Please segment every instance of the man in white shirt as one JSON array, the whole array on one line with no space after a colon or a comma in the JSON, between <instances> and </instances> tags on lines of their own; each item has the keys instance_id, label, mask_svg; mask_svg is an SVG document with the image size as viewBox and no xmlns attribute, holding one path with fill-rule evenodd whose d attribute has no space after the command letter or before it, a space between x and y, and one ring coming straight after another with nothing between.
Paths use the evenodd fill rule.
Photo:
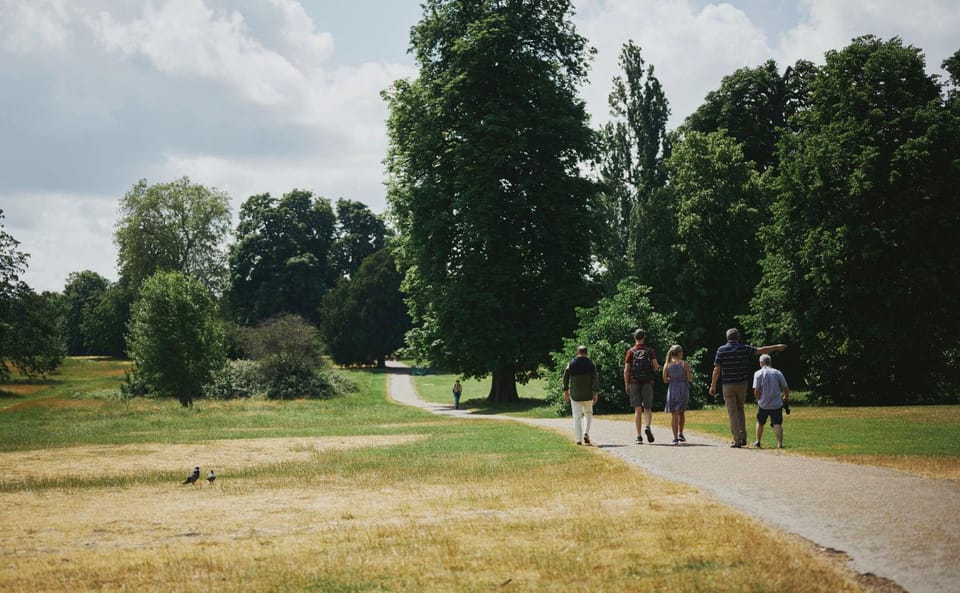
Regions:
<instances>
[{"instance_id":1,"label":"man in white shirt","mask_svg":"<svg viewBox=\"0 0 960 593\"><path fill-rule=\"evenodd\" d=\"M789 402L789 388L782 373L771 366L771 357L767 354L762 354L759 359L761 368L753 374L753 387L758 406L756 432L756 440L752 446L761 449L761 438L766 421L769 417L776 434L778 448L783 448L783 413L785 402Z\"/></svg>"}]
</instances>

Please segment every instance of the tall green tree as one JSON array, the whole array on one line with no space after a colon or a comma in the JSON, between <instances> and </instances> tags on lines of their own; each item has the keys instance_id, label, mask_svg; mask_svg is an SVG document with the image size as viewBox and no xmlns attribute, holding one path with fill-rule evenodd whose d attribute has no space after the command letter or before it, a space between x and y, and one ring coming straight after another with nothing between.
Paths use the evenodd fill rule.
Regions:
<instances>
[{"instance_id":1,"label":"tall green tree","mask_svg":"<svg viewBox=\"0 0 960 593\"><path fill-rule=\"evenodd\" d=\"M682 128L686 130L707 133L725 130L728 135L741 143L745 159L753 162L758 171L764 171L777 163L776 145L792 117L805 109L810 101L810 84L818 69L809 61L801 60L790 66L781 74L775 61L769 60L761 66L753 68L742 68L723 78L719 88L709 93L700 107L686 119Z\"/></svg>"},{"instance_id":2,"label":"tall green tree","mask_svg":"<svg viewBox=\"0 0 960 593\"><path fill-rule=\"evenodd\" d=\"M211 382L215 372L220 369L226 360L222 327L218 322L216 302L209 290L197 279L180 272L159 271L145 281L132 311L128 341L130 357L135 361L134 383L148 394L178 398L185 407L203 393L203 387Z\"/></svg>"},{"instance_id":3,"label":"tall green tree","mask_svg":"<svg viewBox=\"0 0 960 593\"><path fill-rule=\"evenodd\" d=\"M734 325L735 317L748 312L753 289L760 279L759 259L762 246L756 234L768 215L769 207L763 200L758 174L744 157L740 144L721 131L708 134L688 132L676 144L667 165L671 180L667 194L675 212L676 242L671 247L666 266L671 272L662 306L677 313L677 323L686 330L687 349L706 347L721 341L725 330Z\"/></svg>"},{"instance_id":4,"label":"tall green tree","mask_svg":"<svg viewBox=\"0 0 960 593\"><path fill-rule=\"evenodd\" d=\"M337 287L325 294L320 313L320 330L330 354L335 362L341 365L376 364L379 369L385 367L386 357L404 344L404 336L410 328L410 320L401 290L402 274L398 271L393 257L389 250L383 249L366 258L352 277L341 279Z\"/></svg>"},{"instance_id":5,"label":"tall green tree","mask_svg":"<svg viewBox=\"0 0 960 593\"><path fill-rule=\"evenodd\" d=\"M367 257L385 247L388 232L384 218L372 212L367 205L356 201L340 199L336 204L336 227L334 243L332 249L334 264L338 277L352 277L362 263Z\"/></svg>"},{"instance_id":6,"label":"tall green tree","mask_svg":"<svg viewBox=\"0 0 960 593\"><path fill-rule=\"evenodd\" d=\"M46 377L60 366L66 353L66 348L63 330L62 306L59 302L60 294L46 292L39 294L25 286L17 291L16 296L0 306L0 316L9 320L8 331L4 348L7 353L7 359L23 375L29 378ZM0 364L4 364L1 356Z\"/></svg>"},{"instance_id":7,"label":"tall green tree","mask_svg":"<svg viewBox=\"0 0 960 593\"><path fill-rule=\"evenodd\" d=\"M816 397L840 402L891 403L932 398L947 384L957 385L958 298L954 287L960 268L960 250L955 239L960 231L960 205L956 193L960 178L957 148L960 144L960 114L945 101L936 79L926 73L923 52L894 38L886 41L870 36L855 39L846 49L827 52L825 66L813 81L811 107L798 116L797 132L782 138L779 149L781 175L772 183L777 195L771 222L761 231L764 245L763 275L746 321L755 332L784 338L799 350L808 381Z\"/></svg>"},{"instance_id":8,"label":"tall green tree","mask_svg":"<svg viewBox=\"0 0 960 593\"><path fill-rule=\"evenodd\" d=\"M586 78L590 50L573 26L570 0L426 0L423 18L412 30L411 48L420 71L417 80L397 82L385 95L389 105L388 197L400 234L398 257L408 272L405 285L417 331L410 335L419 353L435 364L466 376L481 377L493 373L489 401L518 400L516 382L534 376L576 321L574 309L588 300L591 252L600 219L595 186L582 175L580 166L591 154L593 140L584 103L575 93Z\"/></svg>"},{"instance_id":9,"label":"tall green tree","mask_svg":"<svg viewBox=\"0 0 960 593\"><path fill-rule=\"evenodd\" d=\"M119 358L126 357L127 350L126 339L127 328L130 318L132 305L138 295L127 280L122 278L117 282L110 284L97 301L84 308L80 328L85 345L92 354L103 355Z\"/></svg>"},{"instance_id":10,"label":"tall green tree","mask_svg":"<svg viewBox=\"0 0 960 593\"><path fill-rule=\"evenodd\" d=\"M604 191L602 195L606 221L601 262L608 272L608 277L619 280L628 274L637 274L645 284L657 284L663 254L659 247L669 243L655 231L670 228L658 215L662 205L656 202L667 180L663 162L671 153L665 126L670 115L669 104L652 65L647 65L642 57L640 48L631 41L623 46L619 59L622 74L613 78L613 89L608 98L611 119L600 131L601 152L599 162ZM646 224L655 219L655 225Z\"/></svg>"},{"instance_id":11,"label":"tall green tree","mask_svg":"<svg viewBox=\"0 0 960 593\"><path fill-rule=\"evenodd\" d=\"M137 291L143 281L158 271L175 271L187 274L199 280L202 284L215 293L223 291L226 271L226 254L224 244L229 233L230 215L229 196L224 192L193 183L186 176L172 182L149 185L142 179L121 199L114 237L118 252L118 265L121 277Z\"/></svg>"},{"instance_id":12,"label":"tall green tree","mask_svg":"<svg viewBox=\"0 0 960 593\"><path fill-rule=\"evenodd\" d=\"M230 249L230 280L229 299L231 314L240 325L251 325L286 312L315 322L317 308L323 295L335 282L336 273L331 263L331 251L334 239L335 216L329 201L304 190L292 190L279 199L266 194L252 196L241 206L235 244Z\"/></svg>"},{"instance_id":13,"label":"tall green tree","mask_svg":"<svg viewBox=\"0 0 960 593\"><path fill-rule=\"evenodd\" d=\"M109 280L97 273L89 270L79 272L74 272L69 275L64 288L62 302L64 325L64 333L66 338L67 354L72 356L85 355L95 353L92 347L93 341L84 334L84 318L91 315L104 296L110 284Z\"/></svg>"},{"instance_id":14,"label":"tall green tree","mask_svg":"<svg viewBox=\"0 0 960 593\"><path fill-rule=\"evenodd\" d=\"M27 285L19 278L27 269L28 254L19 250L20 242L4 230L3 222L0 222L0 380L5 380L9 378L10 370L6 363L16 351L13 344L14 336L14 303L21 293L28 289ZM0 209L0 221L4 218L2 209Z\"/></svg>"}]
</instances>

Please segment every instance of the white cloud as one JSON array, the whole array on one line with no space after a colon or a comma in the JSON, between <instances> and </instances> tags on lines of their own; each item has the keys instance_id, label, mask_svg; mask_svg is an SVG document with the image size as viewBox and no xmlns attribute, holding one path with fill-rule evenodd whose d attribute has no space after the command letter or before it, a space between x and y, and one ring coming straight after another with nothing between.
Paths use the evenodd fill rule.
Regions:
<instances>
[{"instance_id":1,"label":"white cloud","mask_svg":"<svg viewBox=\"0 0 960 593\"><path fill-rule=\"evenodd\" d=\"M874 0L867 2L838 2L831 0L802 0L801 5L801 21L783 36L777 49L776 56L785 65L802 58L822 64L825 51L842 49L855 37L872 34L882 39L900 37L905 44L917 46L924 51L927 61L927 72L938 73L941 62L960 48L957 33L960 29L960 12L954 0L914 0L908 3L897 0Z\"/></svg>"},{"instance_id":2,"label":"white cloud","mask_svg":"<svg viewBox=\"0 0 960 593\"><path fill-rule=\"evenodd\" d=\"M674 127L700 104L706 93L718 86L722 77L741 67L758 65L770 57L766 36L742 11L729 4L710 4L698 10L688 1L664 2L656 0L592 0L581 7L576 18L577 28L598 51L591 73L591 85L584 93L597 124L608 120L607 99L613 77L622 74L617 61L623 44L632 39L642 49L641 54L646 62L653 65L671 105L672 115L669 126Z\"/></svg>"},{"instance_id":3,"label":"white cloud","mask_svg":"<svg viewBox=\"0 0 960 593\"><path fill-rule=\"evenodd\" d=\"M28 268L22 279L37 291L49 290L61 291L70 272L92 270L111 280L116 280L116 251L112 241L118 201L112 196L61 193L39 194L28 193L5 197L14 208L4 208L4 225L7 232L21 243L19 250L29 254Z\"/></svg>"},{"instance_id":4,"label":"white cloud","mask_svg":"<svg viewBox=\"0 0 960 593\"><path fill-rule=\"evenodd\" d=\"M285 105L295 100L304 82L304 76L286 57L265 47L249 35L242 14L235 12L217 14L206 6L203 0L168 0L158 8L148 2L140 17L127 23L117 22L109 12L100 12L97 19L91 19L90 23L99 41L107 48L130 58L145 56L158 71L175 76L206 78L225 82L254 103L265 105Z\"/></svg>"},{"instance_id":5,"label":"white cloud","mask_svg":"<svg viewBox=\"0 0 960 593\"><path fill-rule=\"evenodd\" d=\"M5 50L15 53L26 53L42 50L60 51L66 48L70 38L69 24L71 17L68 11L66 0L35 0L31 2L20 2L13 0L1 0L0 5L0 43Z\"/></svg>"}]
</instances>

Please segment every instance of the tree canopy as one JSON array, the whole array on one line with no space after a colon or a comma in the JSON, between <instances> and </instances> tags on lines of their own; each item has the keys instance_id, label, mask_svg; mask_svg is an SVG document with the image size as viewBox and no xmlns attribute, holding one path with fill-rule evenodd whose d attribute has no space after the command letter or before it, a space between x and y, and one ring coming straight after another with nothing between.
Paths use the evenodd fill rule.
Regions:
<instances>
[{"instance_id":1,"label":"tree canopy","mask_svg":"<svg viewBox=\"0 0 960 593\"><path fill-rule=\"evenodd\" d=\"M810 107L796 117L796 132L783 137L778 150L781 174L770 182L776 196L772 219L761 231L766 256L762 260L763 273L746 323L758 333L778 336L797 345L809 384L820 398L841 402L891 403L930 397L945 380L957 385L957 291L946 287L956 285L960 255L955 239L960 229L960 203L955 195L960 179L960 118L944 101L938 82L926 73L923 53L896 38L885 41L866 35L842 50L827 52L825 65L813 81Z\"/></svg>"},{"instance_id":2,"label":"tree canopy","mask_svg":"<svg viewBox=\"0 0 960 593\"><path fill-rule=\"evenodd\" d=\"M176 271L191 275L216 294L223 290L226 271L226 256L224 244L229 232L230 215L229 198L224 192L193 183L186 176L172 182L149 185L142 179L120 200L120 215L115 227L114 239L118 249L118 265L122 279L137 291L144 280L158 271Z\"/></svg>"},{"instance_id":3,"label":"tree canopy","mask_svg":"<svg viewBox=\"0 0 960 593\"><path fill-rule=\"evenodd\" d=\"M223 331L217 320L217 305L211 293L195 278L180 272L159 271L145 281L132 311L128 342L130 356L135 362L134 384L144 393L178 398L185 407L203 393L203 387L211 381L214 373L223 365L225 359Z\"/></svg>"},{"instance_id":4,"label":"tree canopy","mask_svg":"<svg viewBox=\"0 0 960 593\"><path fill-rule=\"evenodd\" d=\"M412 29L411 46L420 74L414 81L398 81L385 95L389 104L388 199L399 230L398 257L407 274L405 285L417 330L410 335L418 353L432 363L477 378L493 373L490 401L516 400L516 381L533 377L575 322L574 307L589 300L587 281L600 215L594 186L579 169L591 152L593 140L584 104L575 93L585 80L590 50L571 22L572 6L568 0L427 0L422 20Z\"/></svg>"},{"instance_id":5,"label":"tree canopy","mask_svg":"<svg viewBox=\"0 0 960 593\"><path fill-rule=\"evenodd\" d=\"M385 366L386 356L403 346L406 332L410 329L410 321L401 290L402 274L398 271L393 256L386 248L367 256L352 277L341 279L337 286L325 295L320 310L319 326L329 352L335 362L341 365L361 365L374 363L381 368Z\"/></svg>"},{"instance_id":6,"label":"tree canopy","mask_svg":"<svg viewBox=\"0 0 960 593\"><path fill-rule=\"evenodd\" d=\"M266 194L252 196L241 205L235 243L230 247L230 275L229 302L233 318L242 325L252 325L282 313L288 313L316 321L316 310L325 291L334 284L337 275L332 265L331 251L334 240L335 215L328 199L316 197L307 190L292 190L279 199Z\"/></svg>"}]
</instances>

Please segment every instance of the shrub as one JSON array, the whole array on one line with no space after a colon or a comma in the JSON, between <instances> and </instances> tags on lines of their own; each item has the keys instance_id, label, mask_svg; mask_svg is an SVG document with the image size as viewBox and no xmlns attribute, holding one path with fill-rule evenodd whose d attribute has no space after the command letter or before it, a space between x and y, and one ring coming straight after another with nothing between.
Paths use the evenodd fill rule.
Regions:
<instances>
[{"instance_id":1,"label":"shrub","mask_svg":"<svg viewBox=\"0 0 960 593\"><path fill-rule=\"evenodd\" d=\"M631 277L621 281L615 294L600 300L595 307L578 309L579 324L573 336L564 339L562 352L552 352L553 366L547 381L547 400L560 416L570 411L569 404L563 401L562 384L563 371L580 344L587 345L590 357L598 367L600 386L599 400L594 408L597 413L633 411L623 381L623 363L625 351L635 343L632 336L635 329L643 328L647 335L647 344L654 347L659 362L663 364L667 350L674 344L684 345L682 333L673 328L672 317L655 311L648 297L650 289ZM705 384L695 371L691 394L691 408L700 407L705 398ZM654 383L654 406L664 406L666 386L656 377ZM685 353L688 362L695 370L703 353L702 349L692 353Z\"/></svg>"}]
</instances>

